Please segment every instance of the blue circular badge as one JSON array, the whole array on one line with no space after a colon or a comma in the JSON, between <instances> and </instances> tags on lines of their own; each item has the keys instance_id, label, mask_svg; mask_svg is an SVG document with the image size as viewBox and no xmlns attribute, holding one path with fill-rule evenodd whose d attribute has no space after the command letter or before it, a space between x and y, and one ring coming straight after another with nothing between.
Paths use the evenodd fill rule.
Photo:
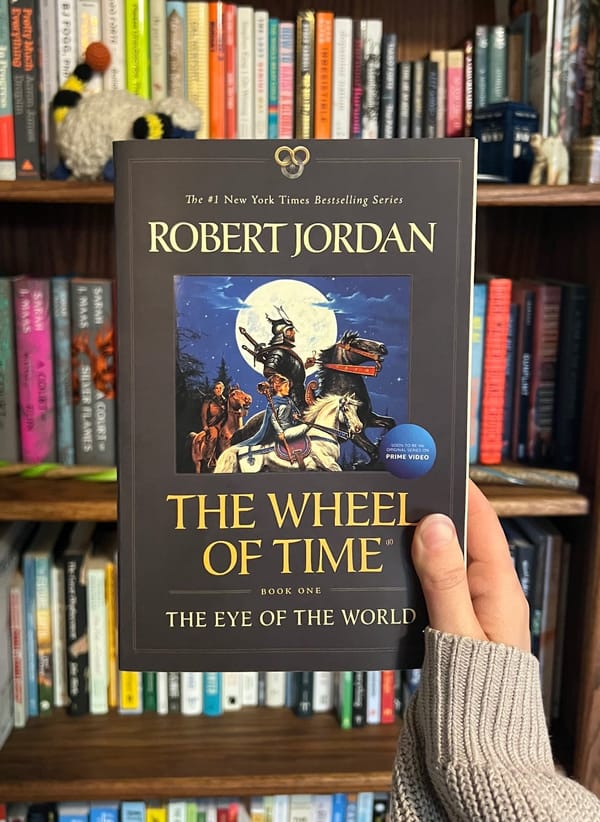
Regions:
<instances>
[{"instance_id":1,"label":"blue circular badge","mask_svg":"<svg viewBox=\"0 0 600 822\"><path fill-rule=\"evenodd\" d=\"M436 456L436 448L434 440L427 430L420 426L410 423L397 425L385 434L380 444L380 458L388 471L397 477L403 479L414 479L422 476L431 470L435 462Z\"/></svg>"}]
</instances>

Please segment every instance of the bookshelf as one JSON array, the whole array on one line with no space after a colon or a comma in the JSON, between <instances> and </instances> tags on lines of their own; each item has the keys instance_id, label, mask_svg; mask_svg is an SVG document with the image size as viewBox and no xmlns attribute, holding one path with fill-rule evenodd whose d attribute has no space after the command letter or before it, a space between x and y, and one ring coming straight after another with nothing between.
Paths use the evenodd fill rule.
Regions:
<instances>
[{"instance_id":1,"label":"bookshelf","mask_svg":"<svg viewBox=\"0 0 600 822\"><path fill-rule=\"evenodd\" d=\"M214 720L171 715L67 717L61 710L49 718L31 720L25 729L14 732L0 753L0 798L12 801L161 798L223 794L242 795L284 792L324 792L389 789L398 724L341 731L332 715L298 719L288 710L247 709ZM563 517L575 547L569 603L569 633L561 720L552 731L556 754L569 772L600 796L600 602L596 594L600 580L600 373L596 357L600 351L600 233L600 186L541 187L484 185L478 190L476 270L536 278L558 277L588 284L592 295L587 383L582 422L581 491L575 494L553 490L488 487L484 489L499 515L548 515ZM25 181L0 184L0 270L48 276L76 271L86 275L114 275L113 210L114 191L112 185ZM382 17L385 27L398 32L400 53L407 59L418 58L433 48L447 48L460 41L478 23L494 22L494 1L406 0L319 0L310 6L356 17ZM117 517L115 484L0 476L0 519L88 519L110 521ZM296 0L268 0L260 6L283 19L292 19L300 5Z\"/></svg>"}]
</instances>

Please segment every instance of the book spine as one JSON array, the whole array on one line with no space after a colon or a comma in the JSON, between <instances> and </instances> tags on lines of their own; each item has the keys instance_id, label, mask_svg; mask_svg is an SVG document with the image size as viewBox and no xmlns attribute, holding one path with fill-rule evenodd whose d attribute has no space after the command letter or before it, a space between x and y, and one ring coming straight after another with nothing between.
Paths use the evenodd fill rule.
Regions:
<instances>
[{"instance_id":1,"label":"book spine","mask_svg":"<svg viewBox=\"0 0 600 822\"><path fill-rule=\"evenodd\" d=\"M23 591L25 622L25 643L27 662L26 666L27 680L27 692L28 712L29 716L39 716L38 682L37 675L37 632L36 609L36 575L34 558L25 554L22 562L24 585Z\"/></svg>"},{"instance_id":2,"label":"book spine","mask_svg":"<svg viewBox=\"0 0 600 822\"><path fill-rule=\"evenodd\" d=\"M15 310L15 323L20 429L22 457L25 462L34 463L56 460L55 414L53 376L52 337L50 311L50 284L48 280L32 278L17 278L14 288Z\"/></svg>"},{"instance_id":3,"label":"book spine","mask_svg":"<svg viewBox=\"0 0 600 822\"><path fill-rule=\"evenodd\" d=\"M117 622L117 570L115 561L109 561L106 566L105 592L107 621L106 622L108 663L108 683L107 696L109 708L118 708L118 689L119 683L118 664L117 633L118 629Z\"/></svg>"},{"instance_id":4,"label":"book spine","mask_svg":"<svg viewBox=\"0 0 600 822\"><path fill-rule=\"evenodd\" d=\"M504 397L506 362L506 345L509 321L512 281L506 277L489 280L486 312L480 433L479 460L483 464L495 464L501 461L503 430Z\"/></svg>"},{"instance_id":5,"label":"book spine","mask_svg":"<svg viewBox=\"0 0 600 822\"><path fill-rule=\"evenodd\" d=\"M352 728L353 700L353 671L342 671L338 673L337 680L336 707L336 712L339 724L342 729L346 730Z\"/></svg>"},{"instance_id":6,"label":"book spine","mask_svg":"<svg viewBox=\"0 0 600 822\"><path fill-rule=\"evenodd\" d=\"M569 30L564 26L565 10L568 0L555 0L554 7L554 22L552 44L551 75L551 87L549 99L548 134L555 135L559 133L560 106L563 75L565 64L566 44L563 43L563 30Z\"/></svg>"},{"instance_id":7,"label":"book spine","mask_svg":"<svg viewBox=\"0 0 600 822\"><path fill-rule=\"evenodd\" d=\"M411 100L412 78L412 63L409 61L400 61L398 64L398 89L397 119L396 136L404 140L410 136Z\"/></svg>"},{"instance_id":8,"label":"book spine","mask_svg":"<svg viewBox=\"0 0 600 822\"><path fill-rule=\"evenodd\" d=\"M101 39L101 5L100 0L77 0L77 32L78 52L80 56L84 55L88 45ZM104 81L99 73L93 73L87 85L88 89L94 92L100 91Z\"/></svg>"},{"instance_id":9,"label":"book spine","mask_svg":"<svg viewBox=\"0 0 600 822\"><path fill-rule=\"evenodd\" d=\"M168 682L168 674L164 670L156 673L156 710L158 715L167 715L169 711Z\"/></svg>"},{"instance_id":10,"label":"book spine","mask_svg":"<svg viewBox=\"0 0 600 822\"><path fill-rule=\"evenodd\" d=\"M438 64L430 60L425 61L424 86L423 121L423 136L426 138L434 138L436 135L437 113L437 106Z\"/></svg>"},{"instance_id":11,"label":"book spine","mask_svg":"<svg viewBox=\"0 0 600 822\"><path fill-rule=\"evenodd\" d=\"M52 320L56 419L57 456L60 463L73 466L75 459L72 386L71 377L71 329L70 290L69 279L62 277L54 277L51 282L52 304Z\"/></svg>"},{"instance_id":12,"label":"book spine","mask_svg":"<svg viewBox=\"0 0 600 822\"><path fill-rule=\"evenodd\" d=\"M52 650L52 630L50 606L50 563L47 555L35 557L36 614L37 662L37 685L39 709L40 716L51 714L54 704Z\"/></svg>"},{"instance_id":13,"label":"book spine","mask_svg":"<svg viewBox=\"0 0 600 822\"><path fill-rule=\"evenodd\" d=\"M322 713L329 712L334 707L333 696L333 672L327 671L314 671L312 702L314 712Z\"/></svg>"},{"instance_id":14,"label":"book spine","mask_svg":"<svg viewBox=\"0 0 600 822\"><path fill-rule=\"evenodd\" d=\"M386 139L393 138L395 125L396 111L396 81L397 77L396 66L397 34L393 33L387 33L382 37L381 60L381 93L379 123L379 137Z\"/></svg>"},{"instance_id":15,"label":"book spine","mask_svg":"<svg viewBox=\"0 0 600 822\"><path fill-rule=\"evenodd\" d=\"M0 278L0 459L15 462L20 460L19 423L17 412L17 381L12 282L9 278Z\"/></svg>"},{"instance_id":16,"label":"book spine","mask_svg":"<svg viewBox=\"0 0 600 822\"><path fill-rule=\"evenodd\" d=\"M236 77L236 6L232 3L225 3L224 8L225 77L225 138L232 139L237 138L237 110Z\"/></svg>"},{"instance_id":17,"label":"book spine","mask_svg":"<svg viewBox=\"0 0 600 822\"><path fill-rule=\"evenodd\" d=\"M149 60L149 35L148 0L125 0L125 29L126 81L126 87L128 91L148 100L151 96Z\"/></svg>"},{"instance_id":18,"label":"book spine","mask_svg":"<svg viewBox=\"0 0 600 822\"><path fill-rule=\"evenodd\" d=\"M180 676L178 672L169 671L167 672L168 694L168 699L169 713L179 713L181 708L180 695Z\"/></svg>"},{"instance_id":19,"label":"book spine","mask_svg":"<svg viewBox=\"0 0 600 822\"><path fill-rule=\"evenodd\" d=\"M312 671L299 671L292 674L294 678L295 703L293 709L295 714L300 717L310 717L313 713L313 701L312 703L313 691L314 675Z\"/></svg>"},{"instance_id":20,"label":"book spine","mask_svg":"<svg viewBox=\"0 0 600 822\"><path fill-rule=\"evenodd\" d=\"M198 672L182 672L180 682L181 714L189 716L196 715L201 715L203 711L203 691L202 674Z\"/></svg>"},{"instance_id":21,"label":"book spine","mask_svg":"<svg viewBox=\"0 0 600 822\"><path fill-rule=\"evenodd\" d=\"M332 129L331 136L335 139L348 139L350 135L351 101L352 89L352 19L347 17L334 17L334 35L332 81Z\"/></svg>"},{"instance_id":22,"label":"book spine","mask_svg":"<svg viewBox=\"0 0 600 822\"><path fill-rule=\"evenodd\" d=\"M89 709L91 714L104 714L108 712L108 657L107 620L105 590L105 568L90 568L87 573L87 602L88 624L89 666Z\"/></svg>"},{"instance_id":23,"label":"book spine","mask_svg":"<svg viewBox=\"0 0 600 822\"><path fill-rule=\"evenodd\" d=\"M258 684L259 677L257 671L250 671L246 672L242 672L242 706L258 706L259 697L258 692L259 689Z\"/></svg>"},{"instance_id":24,"label":"book spine","mask_svg":"<svg viewBox=\"0 0 600 822\"><path fill-rule=\"evenodd\" d=\"M395 691L395 672L392 670L383 670L381 678L381 724L392 724L395 720L395 707L394 703Z\"/></svg>"},{"instance_id":25,"label":"book spine","mask_svg":"<svg viewBox=\"0 0 600 822\"><path fill-rule=\"evenodd\" d=\"M419 139L423 137L423 118L424 86L425 68L423 60L415 60L412 65L411 81L412 79L411 89L410 120L411 118L410 137Z\"/></svg>"},{"instance_id":26,"label":"book spine","mask_svg":"<svg viewBox=\"0 0 600 822\"><path fill-rule=\"evenodd\" d=\"M242 707L243 699L243 677L241 673L237 672L223 672L221 681L222 693L222 703L224 711L229 711L238 710Z\"/></svg>"},{"instance_id":27,"label":"book spine","mask_svg":"<svg viewBox=\"0 0 600 822\"><path fill-rule=\"evenodd\" d=\"M435 137L445 137L445 131L446 90L446 52L443 50L432 50L429 55L429 59L437 64L437 92Z\"/></svg>"},{"instance_id":28,"label":"book spine","mask_svg":"<svg viewBox=\"0 0 600 822\"><path fill-rule=\"evenodd\" d=\"M114 466L116 462L113 317L112 312L112 285L111 281L73 280L71 284L72 338L75 377L74 408L76 459L77 464Z\"/></svg>"},{"instance_id":29,"label":"book spine","mask_svg":"<svg viewBox=\"0 0 600 822\"><path fill-rule=\"evenodd\" d=\"M366 139L376 139L379 135L379 124L380 104L382 19L367 19L362 30L362 59L363 91L361 106L361 138Z\"/></svg>"},{"instance_id":30,"label":"book spine","mask_svg":"<svg viewBox=\"0 0 600 822\"><path fill-rule=\"evenodd\" d=\"M488 105L488 61L489 39L489 26L485 25L479 25L475 27L474 40L474 108L476 111Z\"/></svg>"},{"instance_id":31,"label":"book spine","mask_svg":"<svg viewBox=\"0 0 600 822\"><path fill-rule=\"evenodd\" d=\"M501 102L507 97L507 66L508 44L507 31L505 25L495 25L490 27L489 34L488 57L488 87L487 92L488 104Z\"/></svg>"},{"instance_id":32,"label":"book spine","mask_svg":"<svg viewBox=\"0 0 600 822\"><path fill-rule=\"evenodd\" d=\"M254 9L249 6L239 6L237 17L237 84L238 96L237 119L237 131L239 139L254 139Z\"/></svg>"},{"instance_id":33,"label":"book spine","mask_svg":"<svg viewBox=\"0 0 600 822\"><path fill-rule=\"evenodd\" d=\"M556 373L560 319L560 308L561 294L560 287L542 284L536 287L531 378L530 398L528 421L527 456L530 461L536 464L548 464L552 456L554 403L556 387Z\"/></svg>"},{"instance_id":34,"label":"book spine","mask_svg":"<svg viewBox=\"0 0 600 822\"><path fill-rule=\"evenodd\" d=\"M13 695L14 725L18 728L25 727L29 715L27 693L27 661L25 647L25 626L24 619L23 582L20 573L12 583L9 594L9 611L10 619Z\"/></svg>"},{"instance_id":35,"label":"book spine","mask_svg":"<svg viewBox=\"0 0 600 822\"><path fill-rule=\"evenodd\" d=\"M464 55L462 50L448 50L447 55L446 92L446 137L461 137L464 132L464 82L463 78L464 66Z\"/></svg>"},{"instance_id":36,"label":"book spine","mask_svg":"<svg viewBox=\"0 0 600 822\"><path fill-rule=\"evenodd\" d=\"M506 353L506 367L505 392L503 418L503 427L502 460L509 460L511 451L511 438L513 415L516 366L516 350L519 316L519 306L512 302L510 309Z\"/></svg>"},{"instance_id":37,"label":"book spine","mask_svg":"<svg viewBox=\"0 0 600 822\"><path fill-rule=\"evenodd\" d=\"M57 13L58 87L62 86L72 72L79 59L78 49L77 28L76 0L58 0L57 7Z\"/></svg>"},{"instance_id":38,"label":"book spine","mask_svg":"<svg viewBox=\"0 0 600 822\"><path fill-rule=\"evenodd\" d=\"M119 0L102 0L102 39L109 49L111 58L110 64L103 75L103 86L105 90L118 90L126 88L124 4ZM153 47L158 48L158 42L153 41ZM152 5L156 7L156 0L152 0ZM72 63L71 72L76 64ZM151 16L156 12L152 11ZM167 92L163 91L163 96Z\"/></svg>"},{"instance_id":39,"label":"book spine","mask_svg":"<svg viewBox=\"0 0 600 822\"><path fill-rule=\"evenodd\" d=\"M40 136L39 131L40 93L39 55L40 51L35 0L14 0L9 6L11 53L11 61L16 172L17 179L40 179L41 174Z\"/></svg>"},{"instance_id":40,"label":"book spine","mask_svg":"<svg viewBox=\"0 0 600 822\"><path fill-rule=\"evenodd\" d=\"M37 0L36 10L40 52L38 56L39 68L39 97L40 101L39 116L40 151L40 162L41 173L44 178L57 167L59 160L58 151L54 137L52 108L51 103L58 86L57 17L56 0Z\"/></svg>"},{"instance_id":41,"label":"book spine","mask_svg":"<svg viewBox=\"0 0 600 822\"><path fill-rule=\"evenodd\" d=\"M209 137L216 139L225 139L225 51L224 28L224 3L219 0L212 0L208 4L208 67L209 89ZM188 61L190 58L190 46L188 42Z\"/></svg>"},{"instance_id":42,"label":"book spine","mask_svg":"<svg viewBox=\"0 0 600 822\"><path fill-rule=\"evenodd\" d=\"M138 671L129 671L119 670L119 702L118 713L126 715L137 715L143 713L143 703L142 674Z\"/></svg>"},{"instance_id":43,"label":"book spine","mask_svg":"<svg viewBox=\"0 0 600 822\"><path fill-rule=\"evenodd\" d=\"M156 672L143 671L142 676L142 688L143 708L144 712L157 712L157 681Z\"/></svg>"},{"instance_id":44,"label":"book spine","mask_svg":"<svg viewBox=\"0 0 600 822\"><path fill-rule=\"evenodd\" d=\"M362 25L363 21L356 19L352 20L352 56L351 92L350 109L350 138L360 138L362 129L361 118L363 89L362 86Z\"/></svg>"},{"instance_id":45,"label":"book spine","mask_svg":"<svg viewBox=\"0 0 600 822\"><path fill-rule=\"evenodd\" d=\"M89 661L87 635L87 600L84 576L82 567L84 554L65 556L64 565L66 625L67 667L69 704L66 711L74 715L82 715L89 713Z\"/></svg>"},{"instance_id":46,"label":"book spine","mask_svg":"<svg viewBox=\"0 0 600 822\"><path fill-rule=\"evenodd\" d=\"M294 26L292 22L282 21L279 25L279 68L278 73L279 93L278 138L283 139L289 139L293 137L294 131Z\"/></svg>"},{"instance_id":47,"label":"book spine","mask_svg":"<svg viewBox=\"0 0 600 822\"><path fill-rule=\"evenodd\" d=\"M474 78L473 79L474 66L473 54L474 48L472 38L467 38L464 43L463 52L464 50L464 136L468 137L472 135L473 127L473 104L474 96L473 92Z\"/></svg>"},{"instance_id":48,"label":"book spine","mask_svg":"<svg viewBox=\"0 0 600 822\"><path fill-rule=\"evenodd\" d=\"M222 676L221 672L205 672L203 675L203 693L204 713L208 716L220 716L223 712L222 685Z\"/></svg>"},{"instance_id":49,"label":"book spine","mask_svg":"<svg viewBox=\"0 0 600 822\"><path fill-rule=\"evenodd\" d=\"M11 181L16 179L13 103L13 95L11 57L9 8L8 0L1 0L0 5L0 180Z\"/></svg>"},{"instance_id":50,"label":"book spine","mask_svg":"<svg viewBox=\"0 0 600 822\"><path fill-rule=\"evenodd\" d=\"M376 670L366 672L366 724L380 724L381 720L381 671Z\"/></svg>"},{"instance_id":51,"label":"book spine","mask_svg":"<svg viewBox=\"0 0 600 822\"><path fill-rule=\"evenodd\" d=\"M296 139L309 139L313 136L314 126L313 113L314 91L314 50L315 28L315 13L311 9L298 12L296 27L296 99L295 134Z\"/></svg>"},{"instance_id":52,"label":"book spine","mask_svg":"<svg viewBox=\"0 0 600 822\"><path fill-rule=\"evenodd\" d=\"M211 130L214 126L211 109L211 87L216 92L216 82L210 75L211 60L210 51L210 3L195 1L186 3L185 20L185 85L187 98L200 110L200 126L196 134L197 138L208 139L211 135ZM224 106L224 83L223 81L221 100ZM224 118L220 122L224 129Z\"/></svg>"},{"instance_id":53,"label":"book spine","mask_svg":"<svg viewBox=\"0 0 600 822\"><path fill-rule=\"evenodd\" d=\"M166 14L166 0L149 0L149 32L150 66L151 96L152 101L156 103L163 99L167 94L167 37ZM125 88L125 82L124 77L109 78L105 72L104 81L106 89L107 81L121 84L110 86L114 88ZM105 0L105 2L115 3L119 7L121 5L114 0ZM124 30L121 24L120 31Z\"/></svg>"},{"instance_id":54,"label":"book spine","mask_svg":"<svg viewBox=\"0 0 600 822\"><path fill-rule=\"evenodd\" d=\"M265 703L267 707L284 707L285 703L285 685L286 679L285 672L273 671L268 671L266 675L266 690Z\"/></svg>"},{"instance_id":55,"label":"book spine","mask_svg":"<svg viewBox=\"0 0 600 822\"><path fill-rule=\"evenodd\" d=\"M167 92L169 96L183 98L187 97L186 80L186 43L187 39L186 4L181 0L167 0L166 5L167 27Z\"/></svg>"},{"instance_id":56,"label":"book spine","mask_svg":"<svg viewBox=\"0 0 600 822\"><path fill-rule=\"evenodd\" d=\"M68 703L67 672L66 649L65 638L66 634L64 588L64 568L55 562L51 566L51 613L52 635L52 659L54 707L65 707Z\"/></svg>"},{"instance_id":57,"label":"book spine","mask_svg":"<svg viewBox=\"0 0 600 822\"><path fill-rule=\"evenodd\" d=\"M487 298L487 285L483 283L475 283L473 291L473 309L471 335L471 373L469 463L477 463L479 458L479 441L481 400L483 377L483 364L485 329L485 317Z\"/></svg>"},{"instance_id":58,"label":"book spine","mask_svg":"<svg viewBox=\"0 0 600 822\"><path fill-rule=\"evenodd\" d=\"M523 288L517 292L516 299L519 309L519 325L517 339L514 410L513 415L512 442L511 454L514 461L525 460L527 451L527 432L533 336L533 325L535 304L533 291Z\"/></svg>"},{"instance_id":59,"label":"book spine","mask_svg":"<svg viewBox=\"0 0 600 822\"><path fill-rule=\"evenodd\" d=\"M278 75L279 69L279 20L270 16L268 24L268 111L268 137L271 139L276 139L278 135L279 129L278 121L279 117L279 79Z\"/></svg>"},{"instance_id":60,"label":"book spine","mask_svg":"<svg viewBox=\"0 0 600 822\"><path fill-rule=\"evenodd\" d=\"M366 723L366 671L352 671L352 727L363 727Z\"/></svg>"},{"instance_id":61,"label":"book spine","mask_svg":"<svg viewBox=\"0 0 600 822\"><path fill-rule=\"evenodd\" d=\"M254 14L254 138L259 139L266 139L268 135L268 57L269 47L268 38L269 16L267 11L257 10Z\"/></svg>"},{"instance_id":62,"label":"book spine","mask_svg":"<svg viewBox=\"0 0 600 822\"><path fill-rule=\"evenodd\" d=\"M315 90L314 113L314 138L329 139L331 135L332 95L333 28L333 12L322 12L316 13L315 56Z\"/></svg>"}]
</instances>

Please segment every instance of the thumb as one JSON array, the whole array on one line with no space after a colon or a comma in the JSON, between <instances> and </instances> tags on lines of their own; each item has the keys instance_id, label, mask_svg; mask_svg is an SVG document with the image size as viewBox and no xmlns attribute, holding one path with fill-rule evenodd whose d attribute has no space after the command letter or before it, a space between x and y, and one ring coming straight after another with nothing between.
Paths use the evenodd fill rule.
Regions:
<instances>
[{"instance_id":1,"label":"thumb","mask_svg":"<svg viewBox=\"0 0 600 822\"><path fill-rule=\"evenodd\" d=\"M468 584L464 556L459 544L454 524L450 518L442 514L433 514L424 518L416 528L412 544L412 556L416 571L421 583L426 603L431 627L444 632L481 639L487 639L473 610Z\"/></svg>"}]
</instances>

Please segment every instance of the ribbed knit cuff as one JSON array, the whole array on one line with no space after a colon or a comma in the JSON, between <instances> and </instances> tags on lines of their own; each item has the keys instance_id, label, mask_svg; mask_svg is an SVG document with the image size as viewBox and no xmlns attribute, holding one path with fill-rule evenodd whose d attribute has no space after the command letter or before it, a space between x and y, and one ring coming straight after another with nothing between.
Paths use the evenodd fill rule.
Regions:
<instances>
[{"instance_id":1,"label":"ribbed knit cuff","mask_svg":"<svg viewBox=\"0 0 600 822\"><path fill-rule=\"evenodd\" d=\"M533 655L509 646L446 634L427 628L425 638L425 656L422 678L415 708L417 721L421 728L427 751L427 759L442 766L452 763L469 762L471 766L493 761L496 766L518 767L524 765L553 771L552 757L542 702L538 661Z\"/></svg>"}]
</instances>

